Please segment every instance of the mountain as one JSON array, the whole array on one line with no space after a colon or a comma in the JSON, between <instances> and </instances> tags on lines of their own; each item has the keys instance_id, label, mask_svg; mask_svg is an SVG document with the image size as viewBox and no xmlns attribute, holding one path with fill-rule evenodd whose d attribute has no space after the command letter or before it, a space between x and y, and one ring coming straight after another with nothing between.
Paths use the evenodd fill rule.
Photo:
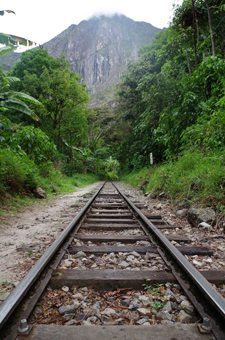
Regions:
<instances>
[{"instance_id":1,"label":"mountain","mask_svg":"<svg viewBox=\"0 0 225 340\"><path fill-rule=\"evenodd\" d=\"M106 97L110 97L113 88L118 81L120 77L125 71L129 62L137 59L139 50L143 47L149 44L160 30L148 23L142 22L137 22L123 15L116 14L112 16L104 16L92 17L91 19L82 21L77 25L72 25L48 42L42 46L48 50L50 55L57 57L64 56L69 62L73 70L80 74L82 80L86 85L92 96L92 100L98 98L104 101ZM0 63L6 70L18 60L20 56L17 52L0 58Z\"/></svg>"},{"instance_id":2,"label":"mountain","mask_svg":"<svg viewBox=\"0 0 225 340\"><path fill-rule=\"evenodd\" d=\"M60 34L48 42L43 45L52 56L58 57L64 55L69 62L73 70L79 73L91 93L96 94L116 83L121 75L126 69L129 62L137 59L139 50L150 43L159 29L145 22L137 22L122 15L115 15L111 16L104 16L94 17L88 20L83 21L78 25L72 25Z\"/></svg>"}]
</instances>

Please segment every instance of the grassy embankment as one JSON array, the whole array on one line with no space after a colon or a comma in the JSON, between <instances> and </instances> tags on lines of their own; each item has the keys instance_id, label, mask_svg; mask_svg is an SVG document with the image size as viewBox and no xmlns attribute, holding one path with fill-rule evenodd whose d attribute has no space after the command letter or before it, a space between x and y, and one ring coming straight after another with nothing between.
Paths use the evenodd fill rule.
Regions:
<instances>
[{"instance_id":1,"label":"grassy embankment","mask_svg":"<svg viewBox=\"0 0 225 340\"><path fill-rule=\"evenodd\" d=\"M96 182L99 178L92 174L75 174L71 176L67 176L55 168L51 162L37 166L32 160L25 155L18 154L10 150L0 149L0 215L4 215L10 211L14 211L25 205L31 204L37 201L33 193L36 187L40 187L46 191L48 198L61 193L71 192L80 187Z\"/></svg>"},{"instance_id":2,"label":"grassy embankment","mask_svg":"<svg viewBox=\"0 0 225 340\"><path fill-rule=\"evenodd\" d=\"M52 197L63 193L67 193L75 191L79 188L93 183L98 181L98 177L92 174L75 174L70 177L63 175L60 173L55 175L50 179L42 178L41 187L45 189L47 193L47 199ZM13 194L5 192L5 195L1 197L0 204L0 217L5 216L9 213L19 211L22 207L30 205L35 204L41 200L36 198L32 195L27 193L13 193Z\"/></svg>"},{"instance_id":3,"label":"grassy embankment","mask_svg":"<svg viewBox=\"0 0 225 340\"><path fill-rule=\"evenodd\" d=\"M197 203L204 206L210 205L215 207L219 210L225 210L225 160L223 152L214 153L205 155L199 152L187 152L182 156L178 160L149 168L144 168L126 175L124 175L122 179L132 185L142 188L144 192L153 192L157 193L164 192L168 198L174 201L186 199L193 203Z\"/></svg>"}]
</instances>

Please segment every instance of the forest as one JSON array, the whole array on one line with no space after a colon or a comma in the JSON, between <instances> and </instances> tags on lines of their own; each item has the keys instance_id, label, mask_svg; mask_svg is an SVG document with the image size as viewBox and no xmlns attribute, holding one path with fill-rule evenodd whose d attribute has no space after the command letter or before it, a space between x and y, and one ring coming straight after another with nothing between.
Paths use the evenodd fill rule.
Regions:
<instances>
[{"instance_id":1,"label":"forest","mask_svg":"<svg viewBox=\"0 0 225 340\"><path fill-rule=\"evenodd\" d=\"M184 0L182 5L176 8L174 16L169 28L162 30L151 45L141 50L138 62L130 64L118 85L113 108L101 108L91 109L88 104L89 96L86 88L76 73L70 70L69 65L63 58L57 59L50 56L45 49L36 48L23 53L19 62L7 74L0 70L0 194L4 199L10 195L34 195L36 187L43 187L48 193L66 190L72 185L78 185L79 181L87 183L98 179L122 179L134 185L138 185L146 192L162 193L171 199L187 199L214 206L219 210L224 209L225 165L225 5L223 0ZM154 165L150 165L150 153L153 153ZM6 53L5 49L1 49L0 53Z\"/></svg>"}]
</instances>

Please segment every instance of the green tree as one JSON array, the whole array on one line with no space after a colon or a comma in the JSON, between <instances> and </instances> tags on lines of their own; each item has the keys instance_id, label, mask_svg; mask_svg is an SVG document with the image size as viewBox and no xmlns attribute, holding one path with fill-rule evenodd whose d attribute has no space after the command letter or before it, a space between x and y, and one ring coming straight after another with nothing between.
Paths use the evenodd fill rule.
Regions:
<instances>
[{"instance_id":1,"label":"green tree","mask_svg":"<svg viewBox=\"0 0 225 340\"><path fill-rule=\"evenodd\" d=\"M117 156L120 161L125 163L127 168L131 169L141 167L149 164L149 153L153 151L156 162L171 158L176 158L185 147L189 135L193 137L191 144L207 149L224 146L223 138L216 138L215 143L212 142L217 128L220 133L224 130L221 127L222 121L221 116L224 112L224 107L220 105L224 98L225 74L224 54L225 50L224 13L224 1L200 0L184 0L181 6L176 9L174 18L169 28L161 32L151 45L141 50L139 61L130 66L119 87L117 111L118 115L117 126L125 128L116 144L118 145ZM209 143L203 138L201 143L196 131L207 134Z\"/></svg>"},{"instance_id":2,"label":"green tree","mask_svg":"<svg viewBox=\"0 0 225 340\"><path fill-rule=\"evenodd\" d=\"M60 150L71 156L71 153L67 145L80 147L84 143L87 135L87 105L88 97L86 89L80 82L78 75L69 69L68 65L64 59L56 59L48 55L46 50L39 48L23 53L21 59L14 68L12 72L13 76L20 77L22 81L19 85L20 90L28 91L32 95L37 97L44 105L45 109L40 112L41 124L41 128L52 138Z\"/></svg>"}]
</instances>

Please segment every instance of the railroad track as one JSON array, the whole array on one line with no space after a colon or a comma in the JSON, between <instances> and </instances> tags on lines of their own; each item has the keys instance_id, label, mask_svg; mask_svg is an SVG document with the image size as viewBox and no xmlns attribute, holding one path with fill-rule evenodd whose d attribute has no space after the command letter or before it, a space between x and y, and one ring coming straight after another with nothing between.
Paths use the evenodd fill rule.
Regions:
<instances>
[{"instance_id":1,"label":"railroad track","mask_svg":"<svg viewBox=\"0 0 225 340\"><path fill-rule=\"evenodd\" d=\"M225 339L225 299L210 285L225 283L225 271L197 271L187 259L188 255L212 255L211 249L201 247L188 246L188 237L175 235L172 227L166 224L159 215L145 215L141 212L142 204L130 201L113 183L104 183L41 258L0 307L0 339L75 339L105 339L109 337L116 339L216 339L221 340ZM161 233L163 229L173 230L167 237ZM173 241L180 245L175 247Z\"/></svg>"}]
</instances>

